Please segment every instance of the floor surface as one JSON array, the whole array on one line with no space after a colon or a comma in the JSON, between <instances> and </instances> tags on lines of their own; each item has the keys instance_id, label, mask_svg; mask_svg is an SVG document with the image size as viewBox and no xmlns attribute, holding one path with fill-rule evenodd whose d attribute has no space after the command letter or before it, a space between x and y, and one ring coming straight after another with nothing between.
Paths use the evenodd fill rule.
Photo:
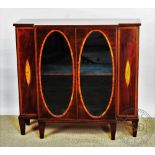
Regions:
<instances>
[{"instance_id":1,"label":"floor surface","mask_svg":"<svg viewBox=\"0 0 155 155\"><path fill-rule=\"evenodd\" d=\"M65 125L57 125L47 124L47 126L45 130L45 136L44 140L39 138L38 126L36 121L35 120L31 120L31 124L30 126L26 126L26 134L24 135L20 135L18 120L17 116L0 116L0 146L19 146L23 147L30 146L47 146L51 147L56 146L65 147L63 146L68 146L73 147L71 146L80 147L88 146L97 147L101 147L108 146L106 147L115 146L126 146L124 147L133 146L155 146L155 119L150 118L146 119L147 118L140 119L139 123L138 134L136 138L132 137L131 122L118 122L117 128L116 139L117 140L111 140L110 137L110 130L109 125L102 126L83 126L75 125L77 126Z\"/></svg>"}]
</instances>

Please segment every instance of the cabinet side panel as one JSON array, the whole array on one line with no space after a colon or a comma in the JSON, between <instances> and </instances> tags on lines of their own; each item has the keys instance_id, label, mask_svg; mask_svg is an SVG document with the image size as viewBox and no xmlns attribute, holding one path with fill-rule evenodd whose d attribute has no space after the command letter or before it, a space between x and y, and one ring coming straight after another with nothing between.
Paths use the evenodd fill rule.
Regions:
<instances>
[{"instance_id":1,"label":"cabinet side panel","mask_svg":"<svg viewBox=\"0 0 155 155\"><path fill-rule=\"evenodd\" d=\"M16 33L17 51L17 59L18 63L17 64L18 68L18 72L19 90L20 113L21 115L30 114L37 114L37 106L36 87L36 80L35 61L35 57L34 38L34 32L33 28L29 27L23 28L19 27L21 28L16 28Z\"/></svg>"},{"instance_id":2,"label":"cabinet side panel","mask_svg":"<svg viewBox=\"0 0 155 155\"><path fill-rule=\"evenodd\" d=\"M137 104L137 100L138 94L137 96L138 74L138 34L139 28L137 27L119 27L118 34L118 80L118 94L119 92L118 101L118 115L121 116L128 116L126 115L133 116L137 116L138 111Z\"/></svg>"}]
</instances>

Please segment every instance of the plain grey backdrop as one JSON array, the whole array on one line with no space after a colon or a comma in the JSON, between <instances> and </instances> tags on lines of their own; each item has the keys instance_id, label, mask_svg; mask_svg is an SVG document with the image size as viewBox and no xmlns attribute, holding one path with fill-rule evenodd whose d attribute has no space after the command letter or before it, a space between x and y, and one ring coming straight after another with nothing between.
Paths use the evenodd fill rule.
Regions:
<instances>
[{"instance_id":1,"label":"plain grey backdrop","mask_svg":"<svg viewBox=\"0 0 155 155\"><path fill-rule=\"evenodd\" d=\"M127 18L125 19L132 18L140 18L142 25L140 28L140 38L139 61L139 97L139 107L147 112L151 117L155 117L155 9L0 9L0 115L18 115L19 113L18 87L17 74L16 46L15 35L15 28L13 27L13 23L20 19L28 18L32 19L33 18L51 18L51 20L54 18Z\"/></svg>"}]
</instances>

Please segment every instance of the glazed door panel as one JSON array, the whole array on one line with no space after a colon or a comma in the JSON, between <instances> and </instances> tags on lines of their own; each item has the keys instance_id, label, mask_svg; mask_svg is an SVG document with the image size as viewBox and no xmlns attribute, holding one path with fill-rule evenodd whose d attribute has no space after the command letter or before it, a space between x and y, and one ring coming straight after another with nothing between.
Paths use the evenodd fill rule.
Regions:
<instances>
[{"instance_id":1,"label":"glazed door panel","mask_svg":"<svg viewBox=\"0 0 155 155\"><path fill-rule=\"evenodd\" d=\"M77 114L76 110L75 95L75 29L68 27L51 26L47 27L41 26L37 26L36 30L37 46L38 71L39 97L39 114L41 118L47 116L51 118L58 119L75 119Z\"/></svg>"},{"instance_id":2,"label":"glazed door panel","mask_svg":"<svg viewBox=\"0 0 155 155\"><path fill-rule=\"evenodd\" d=\"M35 55L34 38L34 32L33 27L17 27L16 30L16 34L17 54L17 61L18 73L19 93L20 113L22 115L27 115L32 117L33 116L37 116L37 108L36 81L35 59Z\"/></svg>"},{"instance_id":3,"label":"glazed door panel","mask_svg":"<svg viewBox=\"0 0 155 155\"><path fill-rule=\"evenodd\" d=\"M118 102L119 106L118 107L118 113L119 117L129 117L129 116L133 117L135 116L136 117L138 113L137 109L138 96L137 91L138 93L138 38L139 28L135 26L131 27L119 27L118 34L118 41L119 39L118 46L118 61L119 59L118 68L118 94L119 92L118 99L119 99Z\"/></svg>"},{"instance_id":4,"label":"glazed door panel","mask_svg":"<svg viewBox=\"0 0 155 155\"><path fill-rule=\"evenodd\" d=\"M116 66L115 58L116 50L116 28L110 28L92 27L88 27L82 26L79 28L77 28L76 33L77 39L76 37L77 51L77 94L78 116L79 119L101 119L106 118L110 119L115 117L115 88Z\"/></svg>"}]
</instances>

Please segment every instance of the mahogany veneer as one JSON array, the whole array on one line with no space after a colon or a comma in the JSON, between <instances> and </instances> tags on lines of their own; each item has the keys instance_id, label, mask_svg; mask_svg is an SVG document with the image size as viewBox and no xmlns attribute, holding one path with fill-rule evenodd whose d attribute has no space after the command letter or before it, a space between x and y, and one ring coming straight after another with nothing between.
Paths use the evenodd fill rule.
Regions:
<instances>
[{"instance_id":1,"label":"mahogany veneer","mask_svg":"<svg viewBox=\"0 0 155 155\"><path fill-rule=\"evenodd\" d=\"M127 121L132 121L133 135L136 138L138 123L138 61L139 39L139 30L140 22L136 20L98 20L96 23L95 20L66 20L54 20L22 20L14 24L16 28L17 63L18 71L19 101L20 112L19 119L19 123L22 135L25 135L25 125L30 125L30 119L37 119L39 124L40 138L44 138L45 125L47 122L56 123L71 123L98 124L110 123L111 131L111 139L115 140L116 126L118 120ZM60 50L69 50L71 55L72 72L70 72L63 70L63 73L59 72L47 72L51 76L54 74L56 78L50 78L56 81L48 81L49 77L44 77L41 69L46 39L54 32L61 34L64 38L68 46L64 45L56 47ZM112 68L111 73L98 74L95 70L93 75L82 70L84 67L80 70L80 66L90 60L82 56L85 44L89 35L96 32L99 38L104 37L108 46L101 46L108 48L111 58L110 62ZM106 81L104 84L106 87L103 93L110 87L111 89L107 104L104 111L101 114L95 115L90 112L86 106L85 101L88 97L83 95L91 92L87 90L87 86L82 86L82 80L84 85L90 83L90 91L95 89L98 90L102 90L102 86L100 89L100 84L96 83L99 87L91 86L91 80L102 82ZM45 95L45 91L53 86L53 90L60 86L56 79L60 79L60 82L62 90L66 87L66 91L71 92L71 97L67 107L63 113L58 115L51 111L49 107L52 106L45 103L51 99L49 94ZM88 101L89 102L93 101L97 103L98 99L92 94L92 101L90 94ZM53 91L54 97L57 98L58 95L61 98L57 92ZM70 79L72 79L72 87L68 89ZM48 83L44 89L43 87L43 80ZM94 62L94 55L90 57ZM56 113L60 113L60 109L58 108ZM97 95L103 97L98 91ZM51 59L51 67L54 60ZM62 78L64 81L64 86L61 80ZM64 93L59 89L60 94ZM108 87L109 82L112 84ZM51 48L47 46L47 50ZM50 104L54 104L55 100ZM57 36L58 39L62 37ZM96 111L94 107L94 114ZM59 105L61 106L66 107L63 105ZM100 110L101 108L96 109Z\"/></svg>"}]
</instances>

